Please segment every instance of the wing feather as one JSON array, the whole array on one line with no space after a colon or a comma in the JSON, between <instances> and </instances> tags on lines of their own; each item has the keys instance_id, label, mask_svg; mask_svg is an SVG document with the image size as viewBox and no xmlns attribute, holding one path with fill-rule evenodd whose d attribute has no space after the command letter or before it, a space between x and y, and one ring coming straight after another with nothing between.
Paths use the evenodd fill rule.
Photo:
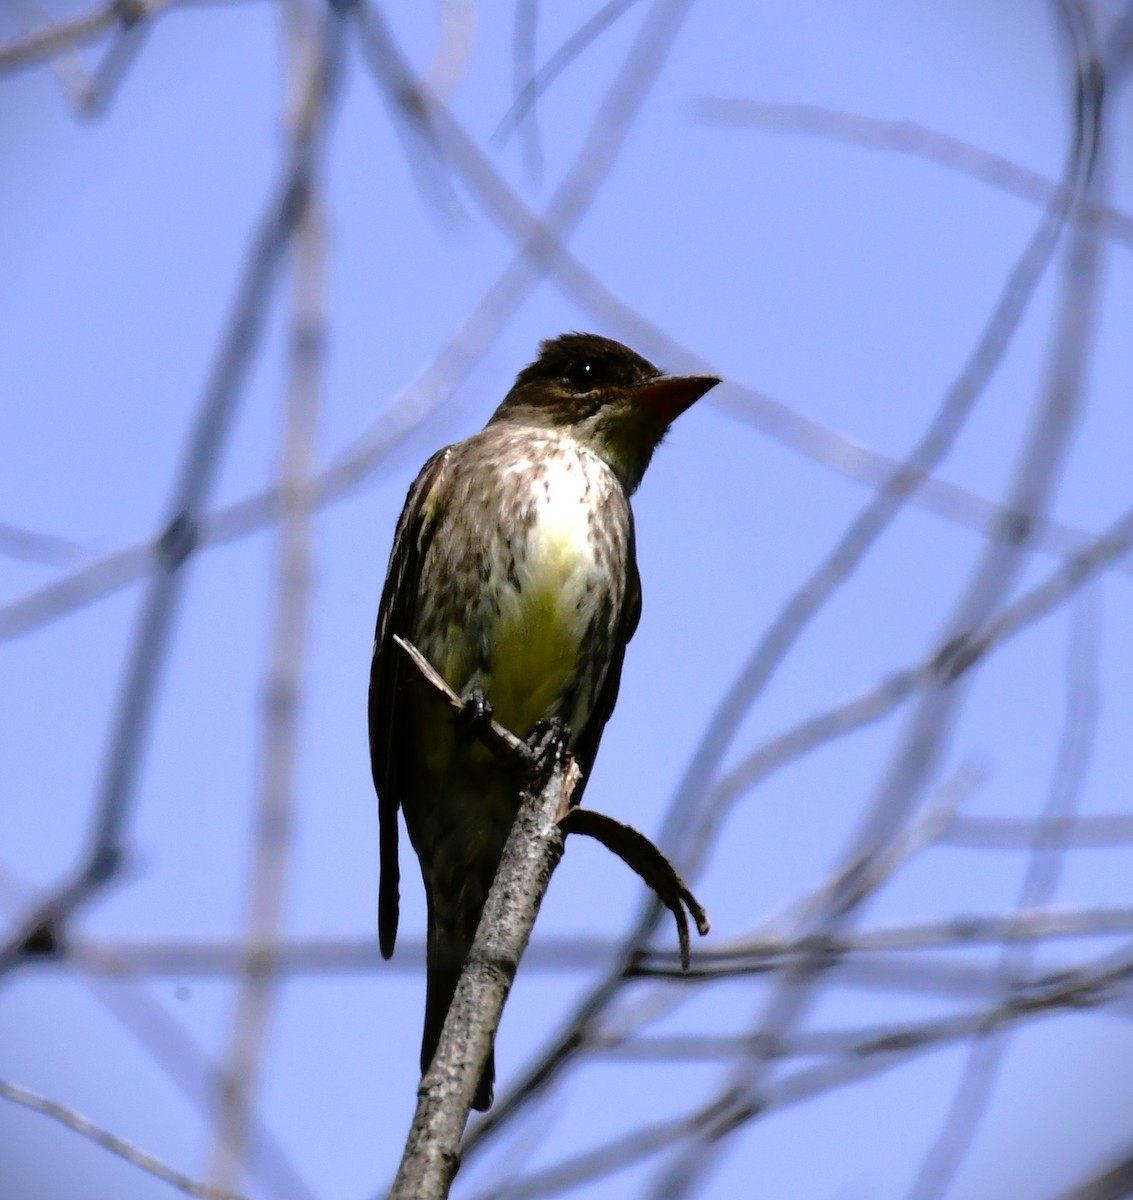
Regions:
<instances>
[{"instance_id":1,"label":"wing feather","mask_svg":"<svg viewBox=\"0 0 1133 1200\"><path fill-rule=\"evenodd\" d=\"M399 698L408 663L405 655L393 641L394 634L409 636L414 622L421 566L438 523L433 505L428 502L440 483L450 448L444 448L429 459L410 488L398 523L378 614L369 689L369 737L373 781L378 796L380 835L379 944L383 957L390 958L395 945L399 915L398 813L405 784L404 777L408 764L404 757L406 707Z\"/></svg>"}]
</instances>

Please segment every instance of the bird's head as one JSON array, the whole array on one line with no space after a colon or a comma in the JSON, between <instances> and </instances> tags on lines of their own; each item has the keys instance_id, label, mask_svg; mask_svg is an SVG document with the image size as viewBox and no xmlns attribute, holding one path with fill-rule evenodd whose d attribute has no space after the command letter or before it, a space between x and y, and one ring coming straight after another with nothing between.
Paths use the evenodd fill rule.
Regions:
<instances>
[{"instance_id":1,"label":"bird's head","mask_svg":"<svg viewBox=\"0 0 1133 1200\"><path fill-rule=\"evenodd\" d=\"M605 460L630 494L637 487L654 451L672 422L720 380L712 376L668 376L629 348L613 340L589 333L568 333L542 343L539 357L519 373L515 383L491 419L489 425L511 424L569 433Z\"/></svg>"}]
</instances>

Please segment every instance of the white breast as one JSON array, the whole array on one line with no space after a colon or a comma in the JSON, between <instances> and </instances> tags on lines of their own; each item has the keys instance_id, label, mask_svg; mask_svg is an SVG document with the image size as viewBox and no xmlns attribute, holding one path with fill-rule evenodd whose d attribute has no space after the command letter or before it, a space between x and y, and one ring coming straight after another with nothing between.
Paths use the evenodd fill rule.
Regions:
<instances>
[{"instance_id":1,"label":"white breast","mask_svg":"<svg viewBox=\"0 0 1133 1200\"><path fill-rule=\"evenodd\" d=\"M523 591L558 593L559 607L565 612L577 613L583 606L588 583L598 569L590 529L591 508L598 494L594 473L605 469L603 464L593 461L568 443L542 463L540 486L536 495L534 521L527 538L523 554L516 564ZM523 470L517 463L510 470Z\"/></svg>"}]
</instances>

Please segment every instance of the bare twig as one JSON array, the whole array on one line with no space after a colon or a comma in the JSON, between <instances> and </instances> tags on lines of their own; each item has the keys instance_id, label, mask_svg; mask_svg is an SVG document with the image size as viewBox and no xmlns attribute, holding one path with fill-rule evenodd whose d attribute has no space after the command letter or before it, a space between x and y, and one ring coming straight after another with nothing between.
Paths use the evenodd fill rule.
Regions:
<instances>
[{"instance_id":1,"label":"bare twig","mask_svg":"<svg viewBox=\"0 0 1133 1200\"><path fill-rule=\"evenodd\" d=\"M167 1183L184 1194L204 1200L240 1200L234 1193L212 1188L181 1173L115 1135L103 1129L70 1108L6 1081L0 1081L0 1096L24 1107L50 1117L119 1157Z\"/></svg>"},{"instance_id":2,"label":"bare twig","mask_svg":"<svg viewBox=\"0 0 1133 1200\"><path fill-rule=\"evenodd\" d=\"M679 944L679 959L684 972L690 968L690 937L686 912L692 916L700 936L706 936L710 930L710 924L705 911L669 861L651 841L633 827L593 810L574 807L560 821L564 834L581 833L596 839L635 871L673 915L677 925Z\"/></svg>"},{"instance_id":3,"label":"bare twig","mask_svg":"<svg viewBox=\"0 0 1133 1200\"><path fill-rule=\"evenodd\" d=\"M153 28L154 21L137 16L122 22L112 35L112 39L94 73L89 91L84 95L81 113L87 116L104 116L122 84L129 69L136 60L149 32Z\"/></svg>"},{"instance_id":4,"label":"bare twig","mask_svg":"<svg viewBox=\"0 0 1133 1200\"><path fill-rule=\"evenodd\" d=\"M380 6L363 0L333 0L333 8L353 21L364 54L380 87L381 95L394 117L396 130L402 141L405 158L422 199L447 220L455 220L460 212L460 203L452 186L444 151L438 133L438 119L446 110L417 78L395 44Z\"/></svg>"},{"instance_id":5,"label":"bare twig","mask_svg":"<svg viewBox=\"0 0 1133 1200\"><path fill-rule=\"evenodd\" d=\"M20 39L0 46L0 72L32 65L43 59L56 57L73 46L97 37L121 22L121 5L112 0L104 6L70 20L39 30ZM171 0L138 0L139 6L147 15L154 15L167 7Z\"/></svg>"},{"instance_id":6,"label":"bare twig","mask_svg":"<svg viewBox=\"0 0 1133 1200\"><path fill-rule=\"evenodd\" d=\"M493 718L489 718L477 725L477 736L493 753L505 760L518 760L531 765L534 761L531 749L525 742ZM447 706L453 716L461 712L464 706L460 698L414 644L400 635L395 634L392 639L406 654L429 685L437 699Z\"/></svg>"},{"instance_id":7,"label":"bare twig","mask_svg":"<svg viewBox=\"0 0 1133 1200\"><path fill-rule=\"evenodd\" d=\"M703 936L709 928L705 912L659 850L635 829L597 813L576 807L571 799L582 775L556 733L548 731L539 747L530 746L491 718L477 726L477 735L495 754L526 764L528 781L442 1034L440 1045L419 1089L419 1104L390 1200L426 1200L446 1196L460 1164L459 1143L510 987L551 876L561 857L565 835L576 831L596 838L637 871L674 914L678 924L681 963L687 967L690 956L686 906ZM464 703L415 646L397 634L394 639L415 665L422 677L455 718ZM549 751L555 754L549 774L547 766Z\"/></svg>"}]
</instances>

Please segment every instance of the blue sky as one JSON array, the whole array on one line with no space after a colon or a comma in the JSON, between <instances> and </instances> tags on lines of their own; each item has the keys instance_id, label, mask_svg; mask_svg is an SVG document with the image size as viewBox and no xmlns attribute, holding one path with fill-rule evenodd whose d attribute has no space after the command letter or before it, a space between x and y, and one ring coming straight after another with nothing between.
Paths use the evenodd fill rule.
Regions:
<instances>
[{"instance_id":1,"label":"blue sky","mask_svg":"<svg viewBox=\"0 0 1133 1200\"><path fill-rule=\"evenodd\" d=\"M915 444L969 355L1042 213L1034 203L916 155L703 120L696 102L708 96L808 105L928 127L1053 180L1063 169L1072 124L1065 39L1046 3L813 3L688 7L658 77L568 246L618 298L727 382L677 423L634 500L645 610L586 802L654 834L719 699L754 644L871 495L852 475L801 453L734 412L751 388L875 451L899 459ZM159 530L250 242L285 162L283 19L275 5L180 6L152 22L105 113L77 119L47 65L0 78L0 520L66 538L78 548L68 563L0 559L4 603ZM411 478L432 449L477 430L543 337L578 328L619 336L674 371L692 362L544 277L494 335L466 380L438 403L370 477L313 519L314 582L296 767L296 821L285 908L289 936L376 939L377 832L363 717L374 615L395 520ZM244 921L278 545L265 528L193 557L134 797L125 874L76 917L74 936L97 941L233 940ZM351 38L318 182L326 222L328 342L315 462L331 462L409 391L512 260L514 248L457 175L448 205L418 187L400 132ZM313 1196L366 1198L392 1175L413 1108L423 979L403 948L392 966L290 979L276 997L258 1109ZM47 965L21 967L0 990L0 1076L61 1101L196 1178L207 1173L211 1124L136 1038L168 1020L217 1060L228 1046L233 987L189 973L122 982ZM73 869L84 849L124 663L145 590L141 580L0 645L0 898L12 919ZM1077 804L1083 814L1127 811L1133 664L1129 575L1116 571L999 650L975 676L923 801L968 763L984 773L964 809L983 816L1033 817L1047 800L1066 723L1068 679L1092 678L1102 699ZM799 720L863 692L932 649L986 545L978 533L914 506L904 511L798 642L729 745L726 766ZM1128 1004L1028 1024L1013 1035L982 1128L949 1193L957 1198L1052 1196L1128 1147L1132 1040ZM702 1191L705 1196L905 1197L957 1089L967 1048L951 1044L858 1084L767 1116L729 1139ZM824 880L840 860L907 730L908 708L769 777L739 802L696 884L719 940L757 931ZM639 3L565 71L538 106L545 174L530 178L519 143L490 140L512 97L512 7L452 6L473 20L451 112L513 190L540 212L578 156L593 166L589 126L643 26L681 8ZM627 1063L587 1062L498 1151L470 1161L454 1195L541 1167L711 1099L728 1069L718 1063ZM1083 403L1050 514L1087 532L1105 528L1129 501L1129 242L1107 241ZM939 475L994 501L1006 493L1049 374L1063 287L1056 258ZM862 927L1013 910L1027 856L939 846L915 856L869 904ZM159 1197L169 1189L41 1117L4 1104L0 1112L6 1195ZM282 278L208 505L215 509L269 486L279 469L289 291ZM552 886L535 938L588 937L612 947L639 911L640 884L594 845L572 843ZM522 970L498 1040L501 1095L547 1042L601 968ZM903 1025L987 1003L969 996L831 983L805 1018L804 1031ZM658 1021L657 1034L749 1031L770 994L765 975L704 988ZM1128 904L1128 847L1069 853L1053 902L1076 909ZM1109 203L1129 212L1128 93L1114 89L1103 161ZM387 16L415 71L429 70L441 26L433 8ZM664 1154L580 1190L585 1196L653 1195ZM537 59L547 59L593 7L539 5ZM1088 960L1124 944L1110 938L1054 943L1036 954L1044 970ZM411 861L403 861L403 938L423 935L424 902ZM964 946L936 957L986 971L999 950ZM1012 594L1045 577L1055 560L1033 553ZM258 1173L248 1195L286 1194ZM5 41L22 30L7 8L0 16ZM1118 4L1091 6L1102 33Z\"/></svg>"}]
</instances>

